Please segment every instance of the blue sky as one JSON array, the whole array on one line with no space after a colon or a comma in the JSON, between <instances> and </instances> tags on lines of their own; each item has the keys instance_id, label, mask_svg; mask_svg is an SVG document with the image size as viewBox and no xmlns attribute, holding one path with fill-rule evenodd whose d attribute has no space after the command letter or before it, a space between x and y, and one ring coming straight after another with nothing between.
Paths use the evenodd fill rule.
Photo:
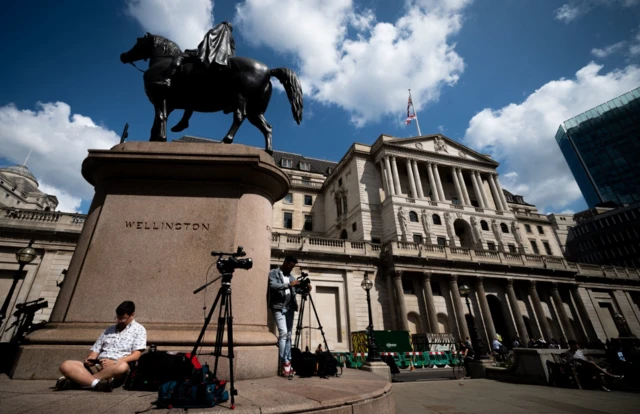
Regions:
<instances>
[{"instance_id":1,"label":"blue sky","mask_svg":"<svg viewBox=\"0 0 640 414\"><path fill-rule=\"evenodd\" d=\"M129 140L148 140L153 112L143 90L141 73L119 61L119 54L129 49L146 30L167 36L184 48L195 48L209 26L225 20L233 21L237 54L253 57L273 67L290 67L301 77L306 97L303 125L294 124L285 94L275 92L266 116L274 128L274 149L338 161L354 141L370 144L382 133L405 137L417 135L415 125L404 126L408 87L412 90L423 134L439 132L499 160L503 187L522 195L545 212L578 211L587 207L552 136L562 121L640 85L640 0L507 0L503 1L437 0L261 0L227 1L193 0L43 1L6 3L0 16L1 52L5 59L0 68L0 165L22 163L30 148L34 148L28 165L46 190L59 196L62 210L87 211L93 189L82 179L79 168L88 148L107 148L116 143L125 122L130 123ZM231 115L196 113L186 134L221 139L231 124ZM235 139L239 143L263 147L262 134L246 122ZM170 118L171 126L180 119L179 111Z\"/></svg>"}]
</instances>

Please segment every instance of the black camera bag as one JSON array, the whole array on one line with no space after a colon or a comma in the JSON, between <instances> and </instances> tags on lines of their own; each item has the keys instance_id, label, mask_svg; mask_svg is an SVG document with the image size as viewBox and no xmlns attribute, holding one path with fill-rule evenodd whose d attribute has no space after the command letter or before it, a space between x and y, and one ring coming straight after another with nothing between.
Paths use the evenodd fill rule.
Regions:
<instances>
[{"instance_id":1,"label":"black camera bag","mask_svg":"<svg viewBox=\"0 0 640 414\"><path fill-rule=\"evenodd\" d=\"M183 381L191 377L194 370L194 366L200 366L195 357L193 363L185 353L169 353L165 351L157 351L143 354L132 369L125 383L124 388L128 390L151 391L158 391L161 385L170 381Z\"/></svg>"}]
</instances>

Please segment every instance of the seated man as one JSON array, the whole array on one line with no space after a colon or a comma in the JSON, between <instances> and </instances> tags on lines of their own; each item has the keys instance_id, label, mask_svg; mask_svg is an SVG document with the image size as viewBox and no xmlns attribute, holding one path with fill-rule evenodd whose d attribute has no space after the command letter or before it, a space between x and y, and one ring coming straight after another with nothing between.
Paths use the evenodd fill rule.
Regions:
<instances>
[{"instance_id":1,"label":"seated man","mask_svg":"<svg viewBox=\"0 0 640 414\"><path fill-rule=\"evenodd\" d=\"M123 380L129 370L129 362L133 362L139 359L142 353L146 348L146 329L134 320L135 310L135 304L130 301L125 301L116 308L117 323L104 331L95 343L85 361L68 360L62 363L59 368L63 376L57 381L56 386L57 390L84 388L97 391L112 392L114 379Z\"/></svg>"}]
</instances>

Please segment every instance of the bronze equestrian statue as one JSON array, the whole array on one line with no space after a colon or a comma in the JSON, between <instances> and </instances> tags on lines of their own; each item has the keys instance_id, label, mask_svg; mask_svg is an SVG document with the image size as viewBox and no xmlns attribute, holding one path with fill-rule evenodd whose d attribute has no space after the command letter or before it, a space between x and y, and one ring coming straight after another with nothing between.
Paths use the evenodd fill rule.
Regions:
<instances>
[{"instance_id":1,"label":"bronze equestrian statue","mask_svg":"<svg viewBox=\"0 0 640 414\"><path fill-rule=\"evenodd\" d=\"M265 151L272 155L272 127L264 117L272 93L271 76L276 77L284 87L291 105L294 120L300 125L303 112L303 95L301 86L295 72L287 68L270 69L263 63L247 57L236 57L231 24L224 22L209 31L196 50L181 51L175 43L161 36L149 34L139 38L131 50L122 54L120 60L124 63L150 59L149 68L144 73L143 79L146 93L155 110L154 122L151 131L150 141L166 142L166 124L169 114L176 109L186 110L183 117L171 131L178 132L188 127L188 121L193 111L233 113L233 124L224 138L223 143L232 143L236 133L245 118L260 130L265 138Z\"/></svg>"}]
</instances>

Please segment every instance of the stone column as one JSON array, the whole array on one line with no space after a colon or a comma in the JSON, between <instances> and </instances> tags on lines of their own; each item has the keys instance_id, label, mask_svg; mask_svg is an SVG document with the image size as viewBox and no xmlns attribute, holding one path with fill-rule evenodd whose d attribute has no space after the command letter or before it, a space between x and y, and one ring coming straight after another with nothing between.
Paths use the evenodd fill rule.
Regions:
<instances>
[{"instance_id":1,"label":"stone column","mask_svg":"<svg viewBox=\"0 0 640 414\"><path fill-rule=\"evenodd\" d=\"M424 199L423 187L422 184L419 172L418 165L416 160L412 160L412 165L416 183L418 196L419 199Z\"/></svg>"},{"instance_id":2,"label":"stone column","mask_svg":"<svg viewBox=\"0 0 640 414\"><path fill-rule=\"evenodd\" d=\"M450 275L449 286L455 311L458 324L459 331L461 336L460 340L463 340L467 337L469 337L469 332L465 317L465 310L461 300L460 294L458 288L458 275Z\"/></svg>"},{"instance_id":3,"label":"stone column","mask_svg":"<svg viewBox=\"0 0 640 414\"><path fill-rule=\"evenodd\" d=\"M418 198L414 176L412 169L411 161L410 159L406 159L406 168L410 186L410 192L411 198L415 198L414 199Z\"/></svg>"},{"instance_id":4,"label":"stone column","mask_svg":"<svg viewBox=\"0 0 640 414\"><path fill-rule=\"evenodd\" d=\"M446 201L441 181L438 168L438 165L434 163L433 166L435 179L440 201Z\"/></svg>"},{"instance_id":5,"label":"stone column","mask_svg":"<svg viewBox=\"0 0 640 414\"><path fill-rule=\"evenodd\" d=\"M455 167L451 167L451 171L455 189L456 193L461 205L467 204L466 203L464 197L461 191L461 188L459 182L457 173L457 169Z\"/></svg>"},{"instance_id":6,"label":"stone column","mask_svg":"<svg viewBox=\"0 0 640 414\"><path fill-rule=\"evenodd\" d=\"M557 314L558 314L561 323L567 340L574 340L576 339L574 331L565 309L564 304L560 295L558 288L558 284L553 281L551 290L553 301L555 305Z\"/></svg>"},{"instance_id":7,"label":"stone column","mask_svg":"<svg viewBox=\"0 0 640 414\"><path fill-rule=\"evenodd\" d=\"M553 338L551 330L549 325L540 299L536 287L536 281L530 281L529 291L533 304L540 328L541 328L544 339L548 342Z\"/></svg>"},{"instance_id":8,"label":"stone column","mask_svg":"<svg viewBox=\"0 0 640 414\"><path fill-rule=\"evenodd\" d=\"M494 201L496 206L496 210L501 211L505 210L502 206L502 201L498 193L498 191L494 181L494 176L490 174L489 177L489 182Z\"/></svg>"},{"instance_id":9,"label":"stone column","mask_svg":"<svg viewBox=\"0 0 640 414\"><path fill-rule=\"evenodd\" d=\"M478 171L475 172L478 183L480 190L480 194L484 203L485 207L485 208L489 208L488 198L486 194L481 175L482 174Z\"/></svg>"},{"instance_id":10,"label":"stone column","mask_svg":"<svg viewBox=\"0 0 640 414\"><path fill-rule=\"evenodd\" d=\"M497 173L494 177L495 182L498 193L499 194L504 211L509 211L509 209L508 204L499 180L499 176Z\"/></svg>"},{"instance_id":11,"label":"stone column","mask_svg":"<svg viewBox=\"0 0 640 414\"><path fill-rule=\"evenodd\" d=\"M425 298L426 308L428 319L430 329L429 332L434 333L439 333L439 329L436 310L432 291L430 277L431 279L431 272L423 272L422 286L423 288Z\"/></svg>"},{"instance_id":12,"label":"stone column","mask_svg":"<svg viewBox=\"0 0 640 414\"><path fill-rule=\"evenodd\" d=\"M436 186L433 171L433 167L432 169L433 164L429 162L427 165L428 178L433 199L433 201L439 201L439 197L438 190Z\"/></svg>"},{"instance_id":13,"label":"stone column","mask_svg":"<svg viewBox=\"0 0 640 414\"><path fill-rule=\"evenodd\" d=\"M475 196L478 202L479 207L481 208L485 208L484 202L480 193L480 188L477 180L476 171L471 171L471 178L472 184L474 191Z\"/></svg>"},{"instance_id":14,"label":"stone column","mask_svg":"<svg viewBox=\"0 0 640 414\"><path fill-rule=\"evenodd\" d=\"M470 198L469 197L462 171L459 167L457 170L458 171L459 185L460 185L465 202L465 205L471 206Z\"/></svg>"},{"instance_id":15,"label":"stone column","mask_svg":"<svg viewBox=\"0 0 640 414\"><path fill-rule=\"evenodd\" d=\"M384 163L382 161L378 164L380 164L382 181L383 183L383 189L385 193L386 197L388 197L392 194L390 194L388 184Z\"/></svg>"},{"instance_id":16,"label":"stone column","mask_svg":"<svg viewBox=\"0 0 640 414\"><path fill-rule=\"evenodd\" d=\"M403 289L402 284L402 277L403 271L399 270L395 270L393 275L394 288L396 292L397 305L398 303L397 309L399 325L400 330L409 331L408 324L407 315Z\"/></svg>"},{"instance_id":17,"label":"stone column","mask_svg":"<svg viewBox=\"0 0 640 414\"><path fill-rule=\"evenodd\" d=\"M384 159L385 174L387 182L387 185L390 191L390 195L395 195L396 193L394 186L391 166L390 163L389 156L385 156Z\"/></svg>"},{"instance_id":18,"label":"stone column","mask_svg":"<svg viewBox=\"0 0 640 414\"><path fill-rule=\"evenodd\" d=\"M586 336L589 341L593 341L598 338L583 300L580 294L578 284L573 284L575 285L571 285L570 290L571 294L584 328Z\"/></svg>"},{"instance_id":19,"label":"stone column","mask_svg":"<svg viewBox=\"0 0 640 414\"><path fill-rule=\"evenodd\" d=\"M519 305L514 289L514 279L507 279L507 286L506 290L511 309L515 320L517 329L520 339L520 343L525 345L529 342L529 338Z\"/></svg>"},{"instance_id":20,"label":"stone column","mask_svg":"<svg viewBox=\"0 0 640 414\"><path fill-rule=\"evenodd\" d=\"M495 326L494 325L491 314L483 284L484 277L476 277L476 291L485 326L490 343L496 336Z\"/></svg>"},{"instance_id":21,"label":"stone column","mask_svg":"<svg viewBox=\"0 0 640 414\"><path fill-rule=\"evenodd\" d=\"M395 192L395 195L401 195L402 193L399 176L397 167L396 158L397 157L393 156L391 158L391 163L393 179Z\"/></svg>"}]
</instances>

